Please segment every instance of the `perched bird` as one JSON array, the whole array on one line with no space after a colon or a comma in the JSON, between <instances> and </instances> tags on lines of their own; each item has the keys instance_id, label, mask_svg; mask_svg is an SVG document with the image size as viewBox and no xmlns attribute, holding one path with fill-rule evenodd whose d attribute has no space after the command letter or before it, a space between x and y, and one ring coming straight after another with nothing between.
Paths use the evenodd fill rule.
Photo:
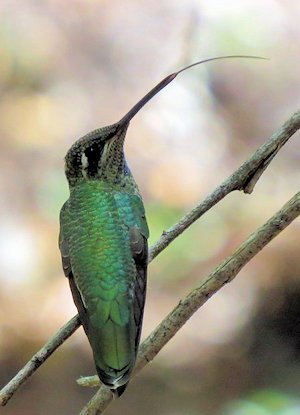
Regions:
<instances>
[{"instance_id":1,"label":"perched bird","mask_svg":"<svg viewBox=\"0 0 300 415\"><path fill-rule=\"evenodd\" d=\"M126 132L131 120L142 107L181 72L191 67L207 61L225 58L219 57L195 63L165 78L147 94L118 122L91 132L74 143L65 157L65 173L69 184L70 196L61 209L59 246L61 253L64 273L68 278L74 301L78 310L81 321L93 351L96 369L100 380L118 396L124 392L134 367L141 333L146 290L148 251L147 241L149 234L141 195L126 162L123 149Z\"/></svg>"}]
</instances>

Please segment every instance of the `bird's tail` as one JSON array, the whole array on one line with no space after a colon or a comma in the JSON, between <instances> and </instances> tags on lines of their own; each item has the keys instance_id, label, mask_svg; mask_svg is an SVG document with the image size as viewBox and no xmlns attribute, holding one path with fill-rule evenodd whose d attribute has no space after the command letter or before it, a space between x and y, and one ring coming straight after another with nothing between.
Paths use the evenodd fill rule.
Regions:
<instances>
[{"instance_id":1,"label":"bird's tail","mask_svg":"<svg viewBox=\"0 0 300 415\"><path fill-rule=\"evenodd\" d=\"M114 398L117 398L121 396L124 392L127 387L129 379L131 372L131 367L127 366L119 371L114 370L115 374L109 374L100 369L99 366L96 366L97 372L101 382L107 386L112 392L114 396ZM118 377L116 372L120 372Z\"/></svg>"},{"instance_id":2,"label":"bird's tail","mask_svg":"<svg viewBox=\"0 0 300 415\"><path fill-rule=\"evenodd\" d=\"M118 387L115 389L111 389L111 390L113 394L114 398L119 398L124 392L127 387L128 383L127 381L127 383L123 385Z\"/></svg>"}]
</instances>

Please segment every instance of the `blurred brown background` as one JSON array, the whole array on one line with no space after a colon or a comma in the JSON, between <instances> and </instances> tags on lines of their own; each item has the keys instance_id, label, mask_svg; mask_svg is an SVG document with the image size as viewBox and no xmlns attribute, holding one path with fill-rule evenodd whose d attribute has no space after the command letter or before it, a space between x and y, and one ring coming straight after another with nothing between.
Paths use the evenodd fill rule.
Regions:
<instances>
[{"instance_id":1,"label":"blurred brown background","mask_svg":"<svg viewBox=\"0 0 300 415\"><path fill-rule=\"evenodd\" d=\"M67 283L63 276L57 244L59 209L69 195L63 169L63 157L75 139L95 128L115 122L146 92L167 74L197 60L224 54L251 54L269 57L270 61L228 60L206 64L182 74L132 120L127 136L127 158L144 197L151 234L151 242L209 193L277 129L299 107L300 6L298 0L230 0L137 1L64 0L1 0L0 9L0 381L3 386L48 338L76 312ZM300 413L300 268L298 219L243 270L236 280L211 299L130 386L124 397L110 406L106 414L216 415L295 415ZM174 306L226 255L288 200L299 188L299 132L276 157L250 196L234 193L221 202L159 256L149 268L149 286L143 333L144 338ZM81 328L41 368L0 412L7 415L76 414L95 391L76 386L76 377L95 373L90 349Z\"/></svg>"}]
</instances>

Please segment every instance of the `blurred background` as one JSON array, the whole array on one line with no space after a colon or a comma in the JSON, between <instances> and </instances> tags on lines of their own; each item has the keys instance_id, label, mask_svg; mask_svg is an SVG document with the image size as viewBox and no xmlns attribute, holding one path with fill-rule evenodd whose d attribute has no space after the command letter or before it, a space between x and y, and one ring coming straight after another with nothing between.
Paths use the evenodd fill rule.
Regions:
<instances>
[{"instance_id":1,"label":"blurred background","mask_svg":"<svg viewBox=\"0 0 300 415\"><path fill-rule=\"evenodd\" d=\"M76 311L61 266L57 243L59 210L69 194L64 174L64 155L75 140L91 130L117 121L143 95L166 75L196 60L227 54L250 54L268 57L270 61L230 60L209 63L183 73L142 110L131 123L127 136L126 149L127 158L144 198L151 235L151 244L186 212L205 197L261 145L299 106L300 7L298 0L208 0L157 1L45 0L0 0L0 381L2 387L25 363ZM159 355L130 385L125 395L109 407L106 414L181 415L294 415L300 413L300 291L299 219L286 230L243 269L238 277L201 308ZM145 338L167 313L227 255L299 190L300 174L299 132L277 156L258 183L252 196L234 192L210 211L161 254L149 267L149 284L143 332ZM76 386L78 376L95 374L90 348L80 328L32 377L1 412L8 415L76 414L96 391Z\"/></svg>"}]
</instances>

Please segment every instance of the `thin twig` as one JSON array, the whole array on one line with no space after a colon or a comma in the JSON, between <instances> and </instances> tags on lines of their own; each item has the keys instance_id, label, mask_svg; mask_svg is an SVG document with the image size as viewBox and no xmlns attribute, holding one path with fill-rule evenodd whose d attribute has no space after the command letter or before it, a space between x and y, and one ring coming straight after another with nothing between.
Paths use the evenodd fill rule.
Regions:
<instances>
[{"instance_id":1,"label":"thin twig","mask_svg":"<svg viewBox=\"0 0 300 415\"><path fill-rule=\"evenodd\" d=\"M229 256L210 274L205 278L203 282L175 307L171 313L166 317L146 339L141 345L139 351L136 365L134 375L136 374L153 359L187 321L207 300L227 283L233 280L243 267L276 236L292 222L300 213L300 192L299 192L272 217L262 226L249 236L249 237L233 254ZM79 415L97 415L102 414L113 398L112 394L106 386L102 386L99 390L83 409ZM99 383L96 376L91 379L87 378L88 384L95 380ZM84 378L81 378L79 383L84 385Z\"/></svg>"},{"instance_id":2,"label":"thin twig","mask_svg":"<svg viewBox=\"0 0 300 415\"><path fill-rule=\"evenodd\" d=\"M68 322L62 327L59 330L54 336L50 338L46 344L37 352L17 374L0 392L0 403L3 407L12 396L17 389L43 364L48 357L50 357L55 350L73 334L80 325L79 315L76 315Z\"/></svg>"},{"instance_id":3,"label":"thin twig","mask_svg":"<svg viewBox=\"0 0 300 415\"><path fill-rule=\"evenodd\" d=\"M242 190L248 194L252 191L257 181L275 155L295 132L300 128L300 111L298 111L284 123L282 127L271 136L269 140L265 143L237 170L230 176L218 187L202 202L184 216L180 221L164 232L157 242L152 246L149 256L149 263L171 243L176 238L213 206L223 199L226 195L235 190ZM44 345L18 373L0 392L0 405L4 406L22 384L32 375L39 365L33 366L32 362L39 360L41 355L45 361L67 337L63 336L62 331L75 331L81 324L77 314Z\"/></svg>"},{"instance_id":4,"label":"thin twig","mask_svg":"<svg viewBox=\"0 0 300 415\"><path fill-rule=\"evenodd\" d=\"M260 176L277 153L289 139L300 127L300 110L292 115L262 146L258 148L252 156L240 166L237 170L221 183L206 199L185 215L174 225L166 231L162 236L152 247L150 254L150 260L154 258L163 250L178 236L205 213L232 191L241 190L247 193L251 193Z\"/></svg>"}]
</instances>

